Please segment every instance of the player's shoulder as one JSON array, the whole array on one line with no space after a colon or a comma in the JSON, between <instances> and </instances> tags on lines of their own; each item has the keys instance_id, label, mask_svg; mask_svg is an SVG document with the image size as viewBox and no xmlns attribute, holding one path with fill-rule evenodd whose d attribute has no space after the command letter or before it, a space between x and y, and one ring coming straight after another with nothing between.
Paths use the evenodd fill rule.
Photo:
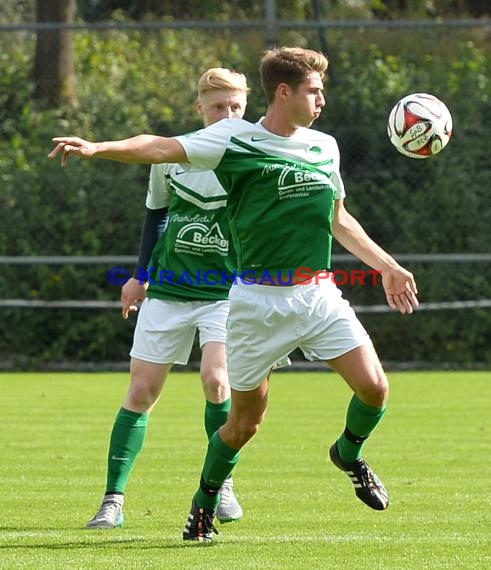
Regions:
<instances>
[{"instance_id":1,"label":"player's shoulder","mask_svg":"<svg viewBox=\"0 0 491 570\"><path fill-rule=\"evenodd\" d=\"M299 129L299 135L307 140L311 141L316 141L319 143L329 146L333 146L337 147L338 145L337 141L334 136L319 130L304 127L304 128Z\"/></svg>"},{"instance_id":2,"label":"player's shoulder","mask_svg":"<svg viewBox=\"0 0 491 570\"><path fill-rule=\"evenodd\" d=\"M218 141L224 141L228 140L232 137L240 135L243 132L248 130L252 125L248 122L242 119L225 118L203 128L177 137L176 138L186 147L192 144L198 144L201 142L208 144Z\"/></svg>"},{"instance_id":3,"label":"player's shoulder","mask_svg":"<svg viewBox=\"0 0 491 570\"><path fill-rule=\"evenodd\" d=\"M309 150L317 156L317 160L321 161L326 160L334 161L335 164L339 164L340 158L340 153L338 144L334 136L319 130L308 128L304 128L302 133L298 133L309 146Z\"/></svg>"},{"instance_id":4,"label":"player's shoulder","mask_svg":"<svg viewBox=\"0 0 491 570\"><path fill-rule=\"evenodd\" d=\"M249 122L243 119L233 118L225 118L201 130L206 131L212 130L217 131L223 131L229 133L233 135L241 132L250 130L250 128L254 126Z\"/></svg>"},{"instance_id":5,"label":"player's shoulder","mask_svg":"<svg viewBox=\"0 0 491 570\"><path fill-rule=\"evenodd\" d=\"M216 175L212 170L202 171L197 171L191 170L180 164L163 164L162 167L166 183L173 192L179 190L180 196L194 192L202 196L206 196L213 197L226 195L225 191L221 185Z\"/></svg>"}]
</instances>

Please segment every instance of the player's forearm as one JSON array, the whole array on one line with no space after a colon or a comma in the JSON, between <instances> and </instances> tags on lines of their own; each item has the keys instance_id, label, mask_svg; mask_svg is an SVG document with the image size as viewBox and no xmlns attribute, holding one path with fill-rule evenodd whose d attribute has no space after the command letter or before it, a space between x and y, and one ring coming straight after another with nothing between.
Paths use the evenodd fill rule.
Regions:
<instances>
[{"instance_id":1,"label":"player's forearm","mask_svg":"<svg viewBox=\"0 0 491 570\"><path fill-rule=\"evenodd\" d=\"M136 163L153 164L164 163L187 162L187 158L183 148L175 139L143 134L128 139L113 141L107 141L94 143L95 147L93 157L101 158L128 163Z\"/></svg>"}]
</instances>

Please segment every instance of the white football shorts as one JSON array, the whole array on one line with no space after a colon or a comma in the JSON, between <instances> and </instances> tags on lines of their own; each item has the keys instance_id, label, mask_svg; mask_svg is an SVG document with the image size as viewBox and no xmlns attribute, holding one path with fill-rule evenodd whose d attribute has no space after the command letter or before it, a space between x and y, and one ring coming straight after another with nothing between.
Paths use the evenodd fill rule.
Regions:
<instances>
[{"instance_id":1,"label":"white football shorts","mask_svg":"<svg viewBox=\"0 0 491 570\"><path fill-rule=\"evenodd\" d=\"M218 342L225 343L226 337L226 322L229 311L229 302L225 300L213 302L201 301L184 302L168 301L152 298L146 298L141 305L134 333L133 345L129 356L145 361L160 364L187 364L193 345L196 331L199 330L199 341L201 349L207 342Z\"/></svg>"},{"instance_id":2,"label":"white football shorts","mask_svg":"<svg viewBox=\"0 0 491 570\"><path fill-rule=\"evenodd\" d=\"M343 298L341 292L330 279L319 283L301 284L290 286L272 286L249 284L239 281L230 290L230 311L227 323L227 358L230 387L240 391L249 391L258 387L273 367L298 346L308 360L325 361L336 358L360 346L371 342L367 332L356 316L348 301Z\"/></svg>"}]
</instances>

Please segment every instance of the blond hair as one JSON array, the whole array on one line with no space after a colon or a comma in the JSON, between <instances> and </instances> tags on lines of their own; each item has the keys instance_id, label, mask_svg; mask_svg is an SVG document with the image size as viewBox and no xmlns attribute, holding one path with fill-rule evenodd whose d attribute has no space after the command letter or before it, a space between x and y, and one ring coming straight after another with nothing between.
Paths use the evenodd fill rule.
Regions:
<instances>
[{"instance_id":1,"label":"blond hair","mask_svg":"<svg viewBox=\"0 0 491 570\"><path fill-rule=\"evenodd\" d=\"M273 101L276 89L280 83L285 83L294 89L303 82L311 71L318 72L322 80L328 67L328 60L326 56L320 52L298 47L282 47L266 51L261 61L260 68L261 83L269 104Z\"/></svg>"},{"instance_id":2,"label":"blond hair","mask_svg":"<svg viewBox=\"0 0 491 570\"><path fill-rule=\"evenodd\" d=\"M214 90L234 90L241 91L248 93L249 89L245 75L237 72L231 71L230 69L216 67L218 68L211 68L204 72L199 79L198 84L198 99L205 93Z\"/></svg>"}]
</instances>

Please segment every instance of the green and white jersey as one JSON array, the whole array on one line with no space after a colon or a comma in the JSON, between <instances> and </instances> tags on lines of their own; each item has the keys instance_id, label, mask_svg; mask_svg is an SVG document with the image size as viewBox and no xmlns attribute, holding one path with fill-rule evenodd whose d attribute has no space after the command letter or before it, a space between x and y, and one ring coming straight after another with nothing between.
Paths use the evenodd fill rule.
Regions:
<instances>
[{"instance_id":1,"label":"green and white jersey","mask_svg":"<svg viewBox=\"0 0 491 570\"><path fill-rule=\"evenodd\" d=\"M255 125L240 119L226 119L189 135L176 137L185 150L190 164L185 166L190 170L213 170L228 194L227 205L231 235L236 251L238 273L249 271L256 273L294 272L300 268L315 270L330 268L332 241L332 224L335 200L344 197L345 193L339 170L339 150L334 137L313 129L301 128L291 137L282 137L265 130L258 121Z\"/></svg>"},{"instance_id":2,"label":"green and white jersey","mask_svg":"<svg viewBox=\"0 0 491 570\"><path fill-rule=\"evenodd\" d=\"M151 167L150 178L146 204L149 209L168 208L168 220L166 229L153 250L148 271L148 297L166 300L187 301L213 301L227 299L231 281L226 275L231 275L235 264L229 265L229 232L226 211L226 194L212 171L204 172L187 172L179 164L158 164Z\"/></svg>"}]
</instances>

